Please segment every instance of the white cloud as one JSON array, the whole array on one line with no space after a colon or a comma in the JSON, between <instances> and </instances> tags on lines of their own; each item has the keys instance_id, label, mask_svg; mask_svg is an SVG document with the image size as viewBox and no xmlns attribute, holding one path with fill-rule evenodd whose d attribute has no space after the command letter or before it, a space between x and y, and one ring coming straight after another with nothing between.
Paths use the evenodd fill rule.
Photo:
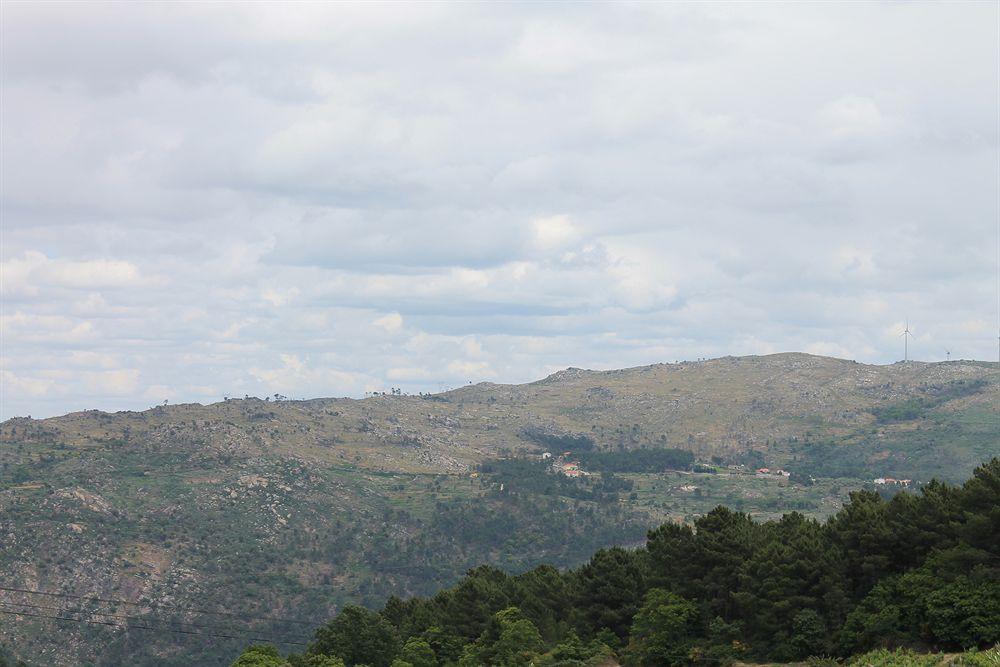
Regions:
<instances>
[{"instance_id":1,"label":"white cloud","mask_svg":"<svg viewBox=\"0 0 1000 667\"><path fill-rule=\"evenodd\" d=\"M263 290L261 294L262 299L274 306L283 306L298 295L300 291L297 287L293 287L284 290L268 287Z\"/></svg>"},{"instance_id":2,"label":"white cloud","mask_svg":"<svg viewBox=\"0 0 1000 667\"><path fill-rule=\"evenodd\" d=\"M420 367L399 367L397 368L389 368L386 372L386 378L393 381L416 382L432 382L438 379L436 375L427 369Z\"/></svg>"},{"instance_id":3,"label":"white cloud","mask_svg":"<svg viewBox=\"0 0 1000 667\"><path fill-rule=\"evenodd\" d=\"M357 394L366 389L370 383L370 379L358 374L318 365L308 358L303 359L298 354L279 354L280 366L269 368L251 368L250 373L258 382L257 390L263 390L264 396L274 392L285 393L299 398L316 395L315 392L324 390L335 395ZM313 392L305 394L301 392Z\"/></svg>"},{"instance_id":4,"label":"white cloud","mask_svg":"<svg viewBox=\"0 0 1000 667\"><path fill-rule=\"evenodd\" d=\"M854 95L848 95L831 102L822 108L819 114L820 121L834 135L838 137L846 137L860 135L873 135L887 130L890 124L873 99Z\"/></svg>"},{"instance_id":5,"label":"white cloud","mask_svg":"<svg viewBox=\"0 0 1000 667\"><path fill-rule=\"evenodd\" d=\"M373 323L374 325L383 329L388 332L395 332L402 328L403 324L403 317L398 313L390 313L376 319Z\"/></svg>"},{"instance_id":6,"label":"white cloud","mask_svg":"<svg viewBox=\"0 0 1000 667\"><path fill-rule=\"evenodd\" d=\"M544 252L563 248L578 238L578 233L567 215L557 215L537 219L533 221L535 242Z\"/></svg>"},{"instance_id":7,"label":"white cloud","mask_svg":"<svg viewBox=\"0 0 1000 667\"><path fill-rule=\"evenodd\" d=\"M492 378L494 373L487 362L481 362L465 360L456 360L449 363L447 367L449 372L454 376L468 378L468 381L475 382Z\"/></svg>"},{"instance_id":8,"label":"white cloud","mask_svg":"<svg viewBox=\"0 0 1000 667\"><path fill-rule=\"evenodd\" d=\"M844 358L851 358L855 355L857 351L836 342L824 341L818 341L806 345L803 351L811 354Z\"/></svg>"},{"instance_id":9,"label":"white cloud","mask_svg":"<svg viewBox=\"0 0 1000 667\"><path fill-rule=\"evenodd\" d=\"M7 370L0 370L0 382L3 386L3 392L10 396L11 392L16 396L20 395L33 398L43 396L48 393L54 384L54 380L38 377L27 377L19 375Z\"/></svg>"},{"instance_id":10,"label":"white cloud","mask_svg":"<svg viewBox=\"0 0 1000 667\"><path fill-rule=\"evenodd\" d=\"M994 358L998 149L996 4L743 6L727 4L589 5L569 14L552 5L364 5L190 4L163 10L146 2L119 6L19 3L3 10L3 247L0 251L4 393L0 414L50 414L97 406L111 409L249 394L330 395L400 387L413 392L480 380L527 381L564 366L614 367L694 357L802 349L885 363L901 357L900 324L909 316L917 355Z\"/></svg>"},{"instance_id":11,"label":"white cloud","mask_svg":"<svg viewBox=\"0 0 1000 667\"><path fill-rule=\"evenodd\" d=\"M98 352L87 350L71 350L67 356L65 363L82 368L93 368L112 369L119 366L119 362L113 354Z\"/></svg>"},{"instance_id":12,"label":"white cloud","mask_svg":"<svg viewBox=\"0 0 1000 667\"><path fill-rule=\"evenodd\" d=\"M82 374L83 380L83 385L95 394L100 395L120 396L134 394L139 386L140 373L139 369L118 369L105 371L87 371Z\"/></svg>"},{"instance_id":13,"label":"white cloud","mask_svg":"<svg viewBox=\"0 0 1000 667\"><path fill-rule=\"evenodd\" d=\"M144 397L157 403L161 403L165 400L169 402L170 397L175 394L175 390L168 386L160 384L155 384L147 387L143 392Z\"/></svg>"},{"instance_id":14,"label":"white cloud","mask_svg":"<svg viewBox=\"0 0 1000 667\"><path fill-rule=\"evenodd\" d=\"M37 251L25 251L22 256L4 262L0 269L3 273L4 294L21 295L36 295L46 287L61 287L79 289L136 287L141 283L139 269L133 264L127 261L105 259L78 261L52 259Z\"/></svg>"},{"instance_id":15,"label":"white cloud","mask_svg":"<svg viewBox=\"0 0 1000 667\"><path fill-rule=\"evenodd\" d=\"M25 337L29 340L51 344L63 344L82 343L95 338L95 327L91 321L82 321L58 315L42 315L18 310L11 314L0 315L0 334L15 338Z\"/></svg>"}]
</instances>

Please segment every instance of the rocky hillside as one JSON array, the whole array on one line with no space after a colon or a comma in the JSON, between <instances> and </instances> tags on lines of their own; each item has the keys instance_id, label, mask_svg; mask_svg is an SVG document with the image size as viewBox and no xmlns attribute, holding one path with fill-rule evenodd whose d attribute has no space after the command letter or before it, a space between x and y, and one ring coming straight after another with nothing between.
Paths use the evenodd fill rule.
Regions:
<instances>
[{"instance_id":1,"label":"rocky hillside","mask_svg":"<svg viewBox=\"0 0 1000 667\"><path fill-rule=\"evenodd\" d=\"M225 455L279 454L307 462L344 464L372 470L456 473L505 451L539 446L531 432L580 433L593 437L599 447L680 446L703 457L731 455L749 448L769 453L772 444L793 439L837 438L872 431L882 440L913 428L912 420L879 421L876 411L912 401L924 401L939 419L980 411L995 413L1000 405L1000 375L996 364L976 362L910 363L878 366L803 354L782 354L758 357L730 357L701 362L656 365L613 371L563 370L537 382L521 385L477 384L433 396L382 395L366 399L319 399L304 401L275 401L250 397L208 405L190 404L163 406L141 412L81 412L44 420L12 419L0 425L7 454L20 443L58 443L77 454L115 444L167 451L179 450ZM959 480L972 469L968 466L949 475Z\"/></svg>"},{"instance_id":2,"label":"rocky hillside","mask_svg":"<svg viewBox=\"0 0 1000 667\"><path fill-rule=\"evenodd\" d=\"M479 384L436 395L290 401L247 397L208 405L171 405L140 412L81 412L44 420L11 419L0 426L0 639L18 656L40 664L225 664L250 635L286 642L291 648L346 601L380 605L388 594L429 594L483 561L516 570L544 562L573 566L602 545L636 543L648 527L667 518L690 520L722 501L763 517L789 508L824 516L835 510L847 491L881 477L963 480L978 463L1000 452L1000 372L996 364L957 361L876 366L797 353L650 366L602 373L571 368L526 385ZM480 466L496 459L580 448L613 451L678 447L695 453L700 470L597 476L574 487L531 488ZM810 487L752 474L761 465L791 469L816 482Z\"/></svg>"}]
</instances>

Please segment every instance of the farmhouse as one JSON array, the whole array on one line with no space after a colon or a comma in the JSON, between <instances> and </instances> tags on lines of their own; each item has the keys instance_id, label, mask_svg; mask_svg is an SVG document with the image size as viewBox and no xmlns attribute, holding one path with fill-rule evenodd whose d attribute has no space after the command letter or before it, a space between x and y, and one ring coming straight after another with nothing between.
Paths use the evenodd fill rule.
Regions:
<instances>
[{"instance_id":1,"label":"farmhouse","mask_svg":"<svg viewBox=\"0 0 1000 667\"><path fill-rule=\"evenodd\" d=\"M579 462L562 462L556 463L553 467L555 471L559 472L568 477L572 477L574 478L584 476L588 476L591 474L579 468Z\"/></svg>"}]
</instances>

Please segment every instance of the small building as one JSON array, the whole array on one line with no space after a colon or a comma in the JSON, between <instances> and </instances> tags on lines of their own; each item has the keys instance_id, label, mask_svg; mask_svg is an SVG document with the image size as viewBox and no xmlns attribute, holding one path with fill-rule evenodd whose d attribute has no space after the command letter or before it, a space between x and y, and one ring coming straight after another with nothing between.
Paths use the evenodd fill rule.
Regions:
<instances>
[{"instance_id":1,"label":"small building","mask_svg":"<svg viewBox=\"0 0 1000 667\"><path fill-rule=\"evenodd\" d=\"M568 477L572 477L574 478L584 476L588 476L591 474L579 468L579 462L564 462L566 463L558 464L552 468L557 471Z\"/></svg>"},{"instance_id":2,"label":"small building","mask_svg":"<svg viewBox=\"0 0 1000 667\"><path fill-rule=\"evenodd\" d=\"M897 479L889 477L882 478L877 478L872 481L878 485L895 485L907 487L911 484L912 480L908 479Z\"/></svg>"}]
</instances>

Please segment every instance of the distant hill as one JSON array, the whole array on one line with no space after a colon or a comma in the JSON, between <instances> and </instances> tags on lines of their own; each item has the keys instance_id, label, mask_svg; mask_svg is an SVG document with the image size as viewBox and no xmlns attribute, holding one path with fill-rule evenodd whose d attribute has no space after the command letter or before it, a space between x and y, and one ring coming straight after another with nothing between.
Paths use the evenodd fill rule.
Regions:
<instances>
[{"instance_id":1,"label":"distant hill","mask_svg":"<svg viewBox=\"0 0 1000 667\"><path fill-rule=\"evenodd\" d=\"M278 453L318 462L349 463L363 469L458 473L503 451L539 445L524 433L526 428L589 435L601 448L670 446L686 448L701 456L731 456L752 448L781 459L785 440L814 441L871 435L891 445L900 434L958 425L1000 412L1000 372L994 363L957 361L941 363L911 362L882 366L796 353L655 365L612 371L563 370L537 382L520 385L482 383L427 397L383 395L365 399L317 399L301 401L234 399L210 405L189 404L162 406L141 412L85 411L43 420L12 419L0 425L4 443L57 441L81 452L115 442L143 441L148 447L172 442L172 447L238 455ZM973 456L954 451L955 458L931 469L952 479L961 479L988 453L971 446ZM910 407L897 418L885 418L888 410Z\"/></svg>"},{"instance_id":2,"label":"distant hill","mask_svg":"<svg viewBox=\"0 0 1000 667\"><path fill-rule=\"evenodd\" d=\"M720 505L690 527L669 523L650 531L646 545L630 550L615 548L598 551L584 566L561 571L546 565L514 576L487 566L473 569L456 585L427 598L390 598L378 613L349 605L317 633L316 641L284 662L274 647L251 646L234 665L288 667L312 664L385 667L416 665L451 667L481 665L572 667L723 665L800 660L796 665L913 666L922 665L996 665L1000 656L1000 499L1000 457L982 465L964 485L929 484L919 496L904 492L887 501L876 494L862 491L826 522L811 521L794 512L761 524ZM948 655L913 652L930 647L954 651L991 648Z\"/></svg>"},{"instance_id":3,"label":"distant hill","mask_svg":"<svg viewBox=\"0 0 1000 667\"><path fill-rule=\"evenodd\" d=\"M639 543L648 527L667 519L691 521L721 502L767 519L792 508L817 517L836 512L847 492L881 478L960 481L982 462L1000 453L1000 370L996 364L960 361L876 366L800 353L647 366L604 372L568 369L525 385L476 384L436 395L295 401L243 398L207 405L167 405L140 412L80 412L42 420L15 418L0 424L0 580L3 586L133 602L127 610L157 626L168 608L181 629L204 625L212 618L180 607L303 618L317 627L344 602L380 605L388 594L429 594L482 562L520 571L543 562L575 566L602 545ZM117 664L137 651L131 635L105 626L6 614L0 621L0 639L24 659L42 655L44 664ZM246 642L194 637L160 630L147 630L138 664L225 664ZM543 467L491 465L499 459L565 452L594 468L578 481L546 475ZM607 463L625 451L684 449L698 465L683 470L637 469ZM302 639L294 625L240 620L267 638ZM72 599L0 591L0 600L61 608ZM753 473L759 466L792 471L794 478ZM122 607L104 605L98 611L122 615Z\"/></svg>"}]
</instances>

